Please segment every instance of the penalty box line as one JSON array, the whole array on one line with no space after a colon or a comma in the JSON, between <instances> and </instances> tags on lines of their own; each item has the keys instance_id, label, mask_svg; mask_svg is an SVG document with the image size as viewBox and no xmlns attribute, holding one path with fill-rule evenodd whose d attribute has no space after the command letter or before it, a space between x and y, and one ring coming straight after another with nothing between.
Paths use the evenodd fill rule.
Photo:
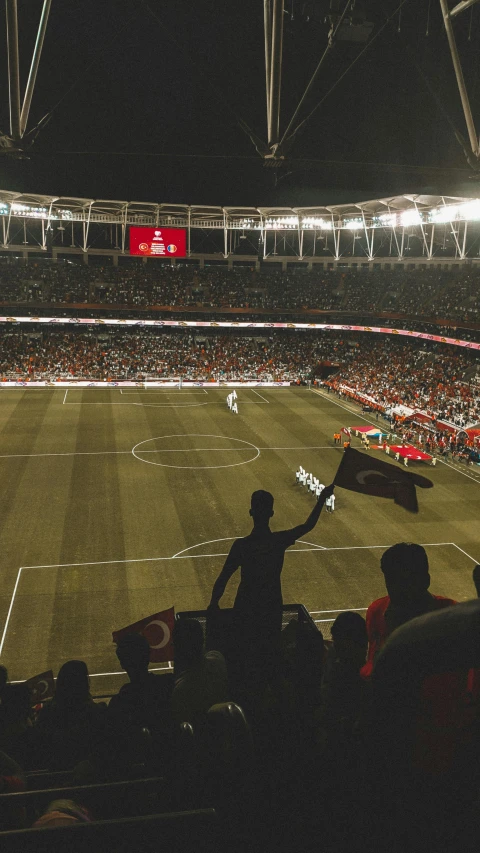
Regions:
<instances>
[{"instance_id":1,"label":"penalty box line","mask_svg":"<svg viewBox=\"0 0 480 853\"><path fill-rule=\"evenodd\" d=\"M25 566L19 567L0 643L0 655L2 654L22 572L31 569L62 568L71 568L83 566L113 565L118 564L156 562L179 560L226 557L227 553L191 555L192 554L183 555L181 551L177 556L145 558L139 558L119 560L88 561L84 562L67 564L49 564ZM387 545L353 546L329 547L317 545L313 547L298 549L290 549L285 553L300 553L316 551L324 554L332 551L336 551L385 549L392 546ZM478 561L453 542L442 542L440 543L424 543L424 547L437 547L452 546L456 548L475 563ZM319 613L325 611L313 611Z\"/></svg>"},{"instance_id":2,"label":"penalty box line","mask_svg":"<svg viewBox=\"0 0 480 853\"><path fill-rule=\"evenodd\" d=\"M137 396L141 394L168 396L177 396L180 390L183 396L207 395L208 391L203 388L198 390L182 389L160 390L162 389L152 390L140 389L140 388L129 390L124 390L121 388L116 390L120 390L120 395L124 396L131 395ZM93 390L91 389L81 389L84 390ZM108 390L107 388L102 390Z\"/></svg>"}]
</instances>

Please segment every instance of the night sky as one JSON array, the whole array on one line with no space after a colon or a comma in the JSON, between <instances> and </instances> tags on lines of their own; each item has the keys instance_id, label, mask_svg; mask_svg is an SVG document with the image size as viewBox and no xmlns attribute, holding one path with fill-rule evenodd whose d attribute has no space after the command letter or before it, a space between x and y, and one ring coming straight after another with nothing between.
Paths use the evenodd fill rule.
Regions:
<instances>
[{"instance_id":1,"label":"night sky","mask_svg":"<svg viewBox=\"0 0 480 853\"><path fill-rule=\"evenodd\" d=\"M295 141L281 170L267 169L239 122L240 118L264 141L266 136L263 6L262 0L54 0L29 122L30 128L54 107L50 122L37 139L28 160L0 159L0 189L95 198L217 205L311 205L358 200L408 192L480 194L452 127L467 135L437 0L409 0L373 42L376 33L401 0L366 1L367 19L374 23L370 47L327 97ZM325 47L328 28L325 18L331 0L286 0L283 84L281 122L284 129ZM480 125L480 4L456 18L455 27L474 114ZM302 112L302 118L326 95L364 46L339 40ZM42 0L19 0L20 46L24 87ZM9 132L4 12L0 18L1 65L0 70L0 129Z\"/></svg>"}]
</instances>

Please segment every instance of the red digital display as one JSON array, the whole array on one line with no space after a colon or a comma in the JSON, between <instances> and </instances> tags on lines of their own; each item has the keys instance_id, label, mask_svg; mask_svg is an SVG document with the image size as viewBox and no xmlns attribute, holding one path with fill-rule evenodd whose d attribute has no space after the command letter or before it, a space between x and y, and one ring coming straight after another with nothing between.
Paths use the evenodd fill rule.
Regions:
<instances>
[{"instance_id":1,"label":"red digital display","mask_svg":"<svg viewBox=\"0 0 480 853\"><path fill-rule=\"evenodd\" d=\"M175 228L164 228L160 225L158 228L144 227L136 227L132 226L130 229L130 254L148 257L186 257L186 230Z\"/></svg>"}]
</instances>

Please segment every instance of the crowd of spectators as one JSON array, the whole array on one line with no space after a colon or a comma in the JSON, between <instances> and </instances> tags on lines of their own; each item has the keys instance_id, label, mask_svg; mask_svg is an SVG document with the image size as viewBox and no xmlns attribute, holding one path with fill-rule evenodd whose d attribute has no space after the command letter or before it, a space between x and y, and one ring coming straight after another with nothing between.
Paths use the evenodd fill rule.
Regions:
<instances>
[{"instance_id":1,"label":"crowd of spectators","mask_svg":"<svg viewBox=\"0 0 480 853\"><path fill-rule=\"evenodd\" d=\"M116 329L100 334L86 333L79 327L62 332L59 328L39 327L40 331L27 333L9 328L3 340L0 356L0 373L3 378L69 379L140 380L147 378L166 379L180 377L186 380L203 381L304 381L310 377L315 365L346 350L342 340L287 332L263 337L244 335L194 334L189 330L173 331L169 329L148 328Z\"/></svg>"},{"instance_id":2,"label":"crowd of spectators","mask_svg":"<svg viewBox=\"0 0 480 853\"><path fill-rule=\"evenodd\" d=\"M187 308L200 307L213 310L232 309L303 311L307 310L393 313L413 318L423 317L477 324L480 318L480 272L475 268L467 267L446 271L425 267L415 270L397 266L389 270L323 270L289 269L284 272L273 267L257 271L251 266L236 266L231 270L217 265L200 268L194 264L139 263L128 266L86 266L77 262L56 262L46 259L26 264L20 260L9 259L0 261L0 302L12 305L16 303L47 304L55 306L81 304L139 309L164 307Z\"/></svg>"},{"instance_id":3,"label":"crowd of spectators","mask_svg":"<svg viewBox=\"0 0 480 853\"><path fill-rule=\"evenodd\" d=\"M424 412L437 420L444 420L461 428L472 426L480 421L480 391L475 379L475 366L479 358L460 348L437 345L433 350L420 344L414 346L393 340L386 336L380 347L375 339L363 340L356 350L351 351L351 358L343 364L329 384L336 390L342 390L343 386L361 395L365 395L384 411L403 406Z\"/></svg>"},{"instance_id":4,"label":"crowd of spectators","mask_svg":"<svg viewBox=\"0 0 480 853\"><path fill-rule=\"evenodd\" d=\"M270 573L284 552L322 510L316 506L305 525L275 534L258 531L258 508L251 536L236 543L246 552L224 565L229 577L240 559L242 578L233 611L218 609L218 578L202 623L186 615L177 619L173 632L174 670L157 674L149 670L150 642L140 633L125 633L117 644L117 657L129 680L106 702L92 698L87 666L82 660L67 660L58 672L53 698L38 704L25 682L9 683L7 670L0 666L0 831L32 826L39 829L178 809L215 806L224 821L224 840L233 851L371 850L381 843L397 853L421 848L429 853L476 849L480 777L478 721L480 690L478 643L473 641L480 617L479 600L456 605L456 600L431 593L427 555L421 546L402 543L389 548L380 559L387 594L371 603L364 618L357 612L341 612L334 621L328 641L304 611L293 611L277 626L278 601L270 596L279 583L279 572ZM46 806L25 809L21 799L2 796L38 785L40 770L74 788L73 799L58 799ZM121 797L111 783L145 778L155 785L153 789L137 787L137 796ZM256 494L265 505L266 491L252 495L252 513ZM479 567L474 569L474 582L480 592ZM251 577L247 570L251 563L258 568ZM196 849L202 849L202 838L195 838Z\"/></svg>"},{"instance_id":5,"label":"crowd of spectators","mask_svg":"<svg viewBox=\"0 0 480 853\"><path fill-rule=\"evenodd\" d=\"M209 330L202 333L187 329L175 330L156 327L99 329L86 332L80 326L63 330L57 327L37 326L24 331L17 327L9 327L3 339L0 355L0 377L7 380L40 380L73 379L114 381L182 378L189 381L288 381L294 383L313 382L324 370L335 371L329 385L336 390L349 389L374 401L383 412L402 405L421 411L462 428L480 422L480 397L476 373L478 357L475 351L429 342L398 339L392 336L367 335L350 332L319 334L307 331L281 330L264 335L240 333L220 334Z\"/></svg>"}]
</instances>

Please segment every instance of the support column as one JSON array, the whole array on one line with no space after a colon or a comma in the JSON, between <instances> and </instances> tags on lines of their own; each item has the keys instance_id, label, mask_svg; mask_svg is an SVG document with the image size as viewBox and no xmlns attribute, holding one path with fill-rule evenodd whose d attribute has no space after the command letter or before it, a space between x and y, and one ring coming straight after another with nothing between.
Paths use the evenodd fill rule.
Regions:
<instances>
[{"instance_id":1,"label":"support column","mask_svg":"<svg viewBox=\"0 0 480 853\"><path fill-rule=\"evenodd\" d=\"M18 31L18 19L17 0L6 0L6 18L8 73L9 87L10 119L10 132L14 141L19 142L21 138L20 107L20 83L19 60Z\"/></svg>"},{"instance_id":2,"label":"support column","mask_svg":"<svg viewBox=\"0 0 480 853\"><path fill-rule=\"evenodd\" d=\"M477 158L479 157L479 142L476 131L468 95L466 89L462 68L459 56L449 10L447 0L440 0L440 4L451 55L462 105L472 151ZM457 13L462 10L456 7Z\"/></svg>"},{"instance_id":3,"label":"support column","mask_svg":"<svg viewBox=\"0 0 480 853\"><path fill-rule=\"evenodd\" d=\"M34 89L43 46L50 10L52 0L44 0L44 2L35 45L22 108L20 120L20 130L22 137L26 129Z\"/></svg>"},{"instance_id":4,"label":"support column","mask_svg":"<svg viewBox=\"0 0 480 853\"><path fill-rule=\"evenodd\" d=\"M269 102L268 140L269 148L279 143L280 121L280 102L283 38L284 0L273 0L272 28L271 47L270 92Z\"/></svg>"}]
</instances>

